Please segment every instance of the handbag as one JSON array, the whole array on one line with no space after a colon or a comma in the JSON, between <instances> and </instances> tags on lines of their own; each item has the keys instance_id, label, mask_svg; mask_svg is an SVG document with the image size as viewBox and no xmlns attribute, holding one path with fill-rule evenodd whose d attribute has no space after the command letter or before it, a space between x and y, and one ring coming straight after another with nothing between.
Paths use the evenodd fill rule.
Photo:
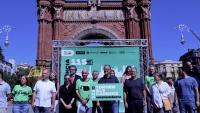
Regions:
<instances>
[{"instance_id":1,"label":"handbag","mask_svg":"<svg viewBox=\"0 0 200 113\"><path fill-rule=\"evenodd\" d=\"M164 98L166 99L162 99L163 105L165 111L170 111L172 107L171 108L171 104L168 98Z\"/></svg>"}]
</instances>

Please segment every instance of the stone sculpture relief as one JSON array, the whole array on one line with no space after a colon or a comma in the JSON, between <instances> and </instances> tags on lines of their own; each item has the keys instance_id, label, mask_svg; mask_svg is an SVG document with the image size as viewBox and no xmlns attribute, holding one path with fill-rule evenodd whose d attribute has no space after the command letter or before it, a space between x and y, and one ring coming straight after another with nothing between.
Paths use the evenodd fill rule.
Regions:
<instances>
[{"instance_id":1,"label":"stone sculpture relief","mask_svg":"<svg viewBox=\"0 0 200 113\"><path fill-rule=\"evenodd\" d=\"M47 7L40 7L39 10L40 19L44 19L45 15L46 15Z\"/></svg>"},{"instance_id":2,"label":"stone sculpture relief","mask_svg":"<svg viewBox=\"0 0 200 113\"><path fill-rule=\"evenodd\" d=\"M103 10L97 11L96 7L92 7L90 11L82 10L66 10L64 11L64 15L63 19L66 21L74 21L89 20L93 19L102 20L124 20L124 15L122 10Z\"/></svg>"},{"instance_id":3,"label":"stone sculpture relief","mask_svg":"<svg viewBox=\"0 0 200 113\"><path fill-rule=\"evenodd\" d=\"M55 16L56 18L60 18L61 16L61 11L62 7L54 7L55 12Z\"/></svg>"}]
</instances>

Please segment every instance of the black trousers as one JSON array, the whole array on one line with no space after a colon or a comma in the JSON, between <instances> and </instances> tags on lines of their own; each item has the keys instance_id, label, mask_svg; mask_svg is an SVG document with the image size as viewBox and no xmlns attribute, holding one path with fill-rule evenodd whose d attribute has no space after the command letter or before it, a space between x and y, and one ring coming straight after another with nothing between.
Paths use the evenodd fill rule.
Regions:
<instances>
[{"instance_id":1,"label":"black trousers","mask_svg":"<svg viewBox=\"0 0 200 113\"><path fill-rule=\"evenodd\" d=\"M102 113L100 106L97 106L97 102L95 101L91 102L93 103L92 112L92 113L96 113L96 109L97 111L97 113Z\"/></svg>"},{"instance_id":2,"label":"black trousers","mask_svg":"<svg viewBox=\"0 0 200 113\"><path fill-rule=\"evenodd\" d=\"M126 113L143 113L143 100L132 100L128 102L128 112Z\"/></svg>"}]
</instances>

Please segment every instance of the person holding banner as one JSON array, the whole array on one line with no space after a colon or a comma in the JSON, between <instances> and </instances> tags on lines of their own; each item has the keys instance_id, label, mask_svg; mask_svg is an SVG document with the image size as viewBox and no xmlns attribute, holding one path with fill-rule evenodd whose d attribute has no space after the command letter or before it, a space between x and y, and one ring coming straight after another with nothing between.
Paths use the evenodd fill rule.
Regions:
<instances>
[{"instance_id":1,"label":"person holding banner","mask_svg":"<svg viewBox=\"0 0 200 113\"><path fill-rule=\"evenodd\" d=\"M100 103L97 101L93 101L92 104L93 102L92 113L96 113L97 110L97 113L101 113L102 112L100 107ZM99 72L95 70L92 72L92 75L94 83L98 83L98 82L99 78L98 80Z\"/></svg>"},{"instance_id":2,"label":"person holding banner","mask_svg":"<svg viewBox=\"0 0 200 113\"><path fill-rule=\"evenodd\" d=\"M78 98L77 105L77 113L92 113L92 102L90 98L91 92L92 90L93 80L88 78L89 73L87 69L83 69L82 72L82 78L77 80L76 85L76 93Z\"/></svg>"},{"instance_id":3,"label":"person holding banner","mask_svg":"<svg viewBox=\"0 0 200 113\"><path fill-rule=\"evenodd\" d=\"M119 102L118 100L114 100L112 101L101 101L100 104L102 105L103 109L103 113L119 113ZM119 83L119 81L115 76L111 76L111 66L106 64L105 66L104 64L104 76L101 78L100 79L98 83L101 84L117 83Z\"/></svg>"},{"instance_id":4,"label":"person holding banner","mask_svg":"<svg viewBox=\"0 0 200 113\"><path fill-rule=\"evenodd\" d=\"M64 78L65 80L65 81L64 85L61 86L59 90L60 103L59 112L60 113L76 113L77 109L76 110L75 96L76 98L75 86L70 83L70 77L67 73Z\"/></svg>"},{"instance_id":5,"label":"person holding banner","mask_svg":"<svg viewBox=\"0 0 200 113\"><path fill-rule=\"evenodd\" d=\"M124 84L124 104L126 109L127 109L126 113L143 113L143 106L144 106L146 102L145 91L144 83L142 79L141 78L137 78L137 71L136 67L133 67L131 70L131 78L126 80Z\"/></svg>"}]
</instances>

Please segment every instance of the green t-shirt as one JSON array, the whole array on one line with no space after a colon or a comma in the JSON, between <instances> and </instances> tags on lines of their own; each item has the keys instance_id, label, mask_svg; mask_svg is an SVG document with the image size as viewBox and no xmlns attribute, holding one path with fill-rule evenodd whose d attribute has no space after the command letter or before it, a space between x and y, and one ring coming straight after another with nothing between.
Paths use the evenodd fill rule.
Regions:
<instances>
[{"instance_id":1,"label":"green t-shirt","mask_svg":"<svg viewBox=\"0 0 200 113\"><path fill-rule=\"evenodd\" d=\"M32 94L32 89L28 86L15 85L15 86L12 91L12 93L14 96L14 101L20 101L20 102L24 101L28 101L29 100L29 96L33 95Z\"/></svg>"},{"instance_id":2,"label":"green t-shirt","mask_svg":"<svg viewBox=\"0 0 200 113\"><path fill-rule=\"evenodd\" d=\"M92 102L90 98L92 90L92 86L94 83L92 79L90 79L86 82L85 82L80 79L79 78L76 82L76 91L77 89L80 95L83 99L88 100L88 104L86 104L90 107L92 107Z\"/></svg>"},{"instance_id":3,"label":"green t-shirt","mask_svg":"<svg viewBox=\"0 0 200 113\"><path fill-rule=\"evenodd\" d=\"M154 77L154 76L145 76L145 85L146 83L149 89L155 82Z\"/></svg>"}]
</instances>

